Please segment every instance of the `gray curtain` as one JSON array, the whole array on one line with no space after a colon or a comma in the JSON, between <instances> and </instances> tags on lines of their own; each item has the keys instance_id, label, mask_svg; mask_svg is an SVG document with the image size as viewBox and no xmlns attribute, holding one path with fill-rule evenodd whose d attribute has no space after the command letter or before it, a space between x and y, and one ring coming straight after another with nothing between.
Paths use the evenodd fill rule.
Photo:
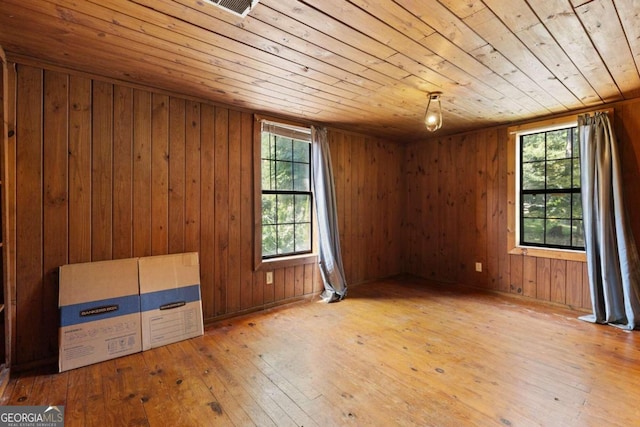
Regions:
<instances>
[{"instance_id":1,"label":"gray curtain","mask_svg":"<svg viewBox=\"0 0 640 427\"><path fill-rule=\"evenodd\" d=\"M578 117L578 127L581 162L581 186L585 235L585 244L593 314L580 318L586 321L611 324L628 330L635 329L640 311L640 263L637 250L623 204L621 174L617 144L613 130L607 114L599 112L591 116L585 115Z\"/></svg>"},{"instance_id":2,"label":"gray curtain","mask_svg":"<svg viewBox=\"0 0 640 427\"><path fill-rule=\"evenodd\" d=\"M327 138L327 128L318 128L313 125L311 129L312 143L313 183L317 214L319 238L319 267L325 288L320 297L326 302L340 301L347 295L347 288L342 261L338 228L335 191L330 153Z\"/></svg>"}]
</instances>

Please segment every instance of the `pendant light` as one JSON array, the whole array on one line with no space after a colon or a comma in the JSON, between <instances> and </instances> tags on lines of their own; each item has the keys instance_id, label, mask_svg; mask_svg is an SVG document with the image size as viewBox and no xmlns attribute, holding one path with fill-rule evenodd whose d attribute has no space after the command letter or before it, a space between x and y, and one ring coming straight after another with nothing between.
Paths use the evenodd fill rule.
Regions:
<instances>
[{"instance_id":1,"label":"pendant light","mask_svg":"<svg viewBox=\"0 0 640 427\"><path fill-rule=\"evenodd\" d=\"M443 92L431 92L427 94L428 98L428 102L425 114L424 121L426 127L428 131L433 132L441 128L442 124L442 116L441 103L440 98Z\"/></svg>"}]
</instances>

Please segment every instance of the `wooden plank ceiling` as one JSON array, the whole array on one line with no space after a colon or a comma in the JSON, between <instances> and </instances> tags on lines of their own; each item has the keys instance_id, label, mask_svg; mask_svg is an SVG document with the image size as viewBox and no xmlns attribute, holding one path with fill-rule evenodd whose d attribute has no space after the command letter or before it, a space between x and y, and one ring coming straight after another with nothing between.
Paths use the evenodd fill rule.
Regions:
<instances>
[{"instance_id":1,"label":"wooden plank ceiling","mask_svg":"<svg viewBox=\"0 0 640 427\"><path fill-rule=\"evenodd\" d=\"M244 19L199 0L1 0L0 5L0 43L9 58L34 57L50 63L129 82L156 87L254 111L308 120L399 140L414 140L429 137L422 122L428 91L443 91L444 126L438 133L445 134L564 112L640 96L640 28L637 24L640 7L639 0L261 0Z\"/></svg>"}]
</instances>

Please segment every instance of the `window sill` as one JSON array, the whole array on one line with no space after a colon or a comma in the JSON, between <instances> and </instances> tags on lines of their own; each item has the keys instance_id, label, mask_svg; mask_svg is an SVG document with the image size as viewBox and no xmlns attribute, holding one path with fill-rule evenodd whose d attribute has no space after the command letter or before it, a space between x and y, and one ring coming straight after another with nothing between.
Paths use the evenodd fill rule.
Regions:
<instances>
[{"instance_id":1,"label":"window sill","mask_svg":"<svg viewBox=\"0 0 640 427\"><path fill-rule=\"evenodd\" d=\"M315 263L317 262L317 254L313 253L309 254L299 255L293 256L276 258L272 259L261 260L255 267L255 271L267 271L276 269L308 264Z\"/></svg>"},{"instance_id":2,"label":"window sill","mask_svg":"<svg viewBox=\"0 0 640 427\"><path fill-rule=\"evenodd\" d=\"M582 251L561 250L555 249L549 249L533 247L525 247L517 246L509 250L509 254L530 256L534 257L545 258L559 259L571 261L577 261L586 262L586 254Z\"/></svg>"}]
</instances>

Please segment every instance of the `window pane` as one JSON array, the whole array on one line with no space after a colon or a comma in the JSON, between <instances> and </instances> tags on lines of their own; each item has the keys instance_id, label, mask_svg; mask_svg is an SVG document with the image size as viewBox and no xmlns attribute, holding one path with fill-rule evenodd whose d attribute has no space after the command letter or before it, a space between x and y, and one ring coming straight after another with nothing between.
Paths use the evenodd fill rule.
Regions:
<instances>
[{"instance_id":1,"label":"window pane","mask_svg":"<svg viewBox=\"0 0 640 427\"><path fill-rule=\"evenodd\" d=\"M276 135L276 146L275 150L276 154L276 160L292 161L292 140L289 138L284 138Z\"/></svg>"},{"instance_id":2,"label":"window pane","mask_svg":"<svg viewBox=\"0 0 640 427\"><path fill-rule=\"evenodd\" d=\"M304 251L311 251L311 228L309 223L302 223L296 225L295 236L295 249L297 252Z\"/></svg>"},{"instance_id":3,"label":"window pane","mask_svg":"<svg viewBox=\"0 0 640 427\"><path fill-rule=\"evenodd\" d=\"M293 190L293 178L292 163L290 162L278 161L275 162L276 186L275 190L284 191L289 191Z\"/></svg>"},{"instance_id":4,"label":"window pane","mask_svg":"<svg viewBox=\"0 0 640 427\"><path fill-rule=\"evenodd\" d=\"M547 197L547 217L552 218L556 218L567 219L571 217L571 194L548 194Z\"/></svg>"},{"instance_id":5,"label":"window pane","mask_svg":"<svg viewBox=\"0 0 640 427\"><path fill-rule=\"evenodd\" d=\"M570 246L571 242L571 238L570 234L571 230L571 221L569 220L548 219L546 222L546 243L553 245L559 245Z\"/></svg>"},{"instance_id":6,"label":"window pane","mask_svg":"<svg viewBox=\"0 0 640 427\"><path fill-rule=\"evenodd\" d=\"M575 219L582 219L582 206L581 195L579 194L573 194L572 197L572 218Z\"/></svg>"},{"instance_id":7,"label":"window pane","mask_svg":"<svg viewBox=\"0 0 640 427\"><path fill-rule=\"evenodd\" d=\"M261 157L264 159L274 159L273 153L274 141L270 134L266 133L262 133L261 138Z\"/></svg>"},{"instance_id":8,"label":"window pane","mask_svg":"<svg viewBox=\"0 0 640 427\"><path fill-rule=\"evenodd\" d=\"M573 188L580 188L581 186L581 174L580 163L579 159L574 159L573 162Z\"/></svg>"},{"instance_id":9,"label":"window pane","mask_svg":"<svg viewBox=\"0 0 640 427\"><path fill-rule=\"evenodd\" d=\"M306 163L310 163L310 144L307 142L295 140L293 142L293 161L298 162Z\"/></svg>"},{"instance_id":10,"label":"window pane","mask_svg":"<svg viewBox=\"0 0 640 427\"><path fill-rule=\"evenodd\" d=\"M281 194L277 196L277 221L279 224L290 223L294 223L294 195L285 195Z\"/></svg>"},{"instance_id":11,"label":"window pane","mask_svg":"<svg viewBox=\"0 0 640 427\"><path fill-rule=\"evenodd\" d=\"M573 145L572 151L572 155L575 159L579 159L580 157L580 148L579 141L577 135L577 128L572 128L572 147Z\"/></svg>"},{"instance_id":12,"label":"window pane","mask_svg":"<svg viewBox=\"0 0 640 427\"><path fill-rule=\"evenodd\" d=\"M569 129L562 129L554 131L547 132L547 160L560 159L571 157L571 142Z\"/></svg>"},{"instance_id":13,"label":"window pane","mask_svg":"<svg viewBox=\"0 0 640 427\"><path fill-rule=\"evenodd\" d=\"M272 190L275 183L275 162L269 160L263 159L261 167L262 181L262 190Z\"/></svg>"},{"instance_id":14,"label":"window pane","mask_svg":"<svg viewBox=\"0 0 640 427\"><path fill-rule=\"evenodd\" d=\"M544 219L524 219L523 224L523 234L524 242L529 243L544 243Z\"/></svg>"},{"instance_id":15,"label":"window pane","mask_svg":"<svg viewBox=\"0 0 640 427\"><path fill-rule=\"evenodd\" d=\"M572 223L572 245L576 247L584 247L584 230L583 221L579 220L573 220Z\"/></svg>"},{"instance_id":16,"label":"window pane","mask_svg":"<svg viewBox=\"0 0 640 427\"><path fill-rule=\"evenodd\" d=\"M306 195L295 195L295 222L311 222L311 208L310 204L311 196L304 194Z\"/></svg>"},{"instance_id":17,"label":"window pane","mask_svg":"<svg viewBox=\"0 0 640 427\"><path fill-rule=\"evenodd\" d=\"M523 189L528 190L533 190L544 189L545 177L545 171L544 162L536 162L532 163L524 163L522 167L523 168L522 177Z\"/></svg>"},{"instance_id":18,"label":"window pane","mask_svg":"<svg viewBox=\"0 0 640 427\"><path fill-rule=\"evenodd\" d=\"M294 190L299 191L310 191L310 180L309 173L310 171L309 164L299 163L293 163L293 174Z\"/></svg>"},{"instance_id":19,"label":"window pane","mask_svg":"<svg viewBox=\"0 0 640 427\"><path fill-rule=\"evenodd\" d=\"M271 256L277 254L277 226L273 225L262 225L262 256Z\"/></svg>"},{"instance_id":20,"label":"window pane","mask_svg":"<svg viewBox=\"0 0 640 427\"><path fill-rule=\"evenodd\" d=\"M545 194L527 194L523 196L523 214L525 218L545 218Z\"/></svg>"},{"instance_id":21,"label":"window pane","mask_svg":"<svg viewBox=\"0 0 640 427\"><path fill-rule=\"evenodd\" d=\"M547 189L566 189L571 188L571 160L555 160L547 162Z\"/></svg>"},{"instance_id":22,"label":"window pane","mask_svg":"<svg viewBox=\"0 0 640 427\"><path fill-rule=\"evenodd\" d=\"M262 194L262 224L276 224L277 222L276 199L276 195L266 194Z\"/></svg>"},{"instance_id":23,"label":"window pane","mask_svg":"<svg viewBox=\"0 0 640 427\"><path fill-rule=\"evenodd\" d=\"M294 252L294 240L295 236L294 232L295 228L293 224L287 224L283 225L278 225L278 245L277 254L285 254Z\"/></svg>"},{"instance_id":24,"label":"window pane","mask_svg":"<svg viewBox=\"0 0 640 427\"><path fill-rule=\"evenodd\" d=\"M539 161L545 159L545 154L544 133L536 133L538 134L525 135L521 137L522 156L523 162Z\"/></svg>"}]
</instances>

